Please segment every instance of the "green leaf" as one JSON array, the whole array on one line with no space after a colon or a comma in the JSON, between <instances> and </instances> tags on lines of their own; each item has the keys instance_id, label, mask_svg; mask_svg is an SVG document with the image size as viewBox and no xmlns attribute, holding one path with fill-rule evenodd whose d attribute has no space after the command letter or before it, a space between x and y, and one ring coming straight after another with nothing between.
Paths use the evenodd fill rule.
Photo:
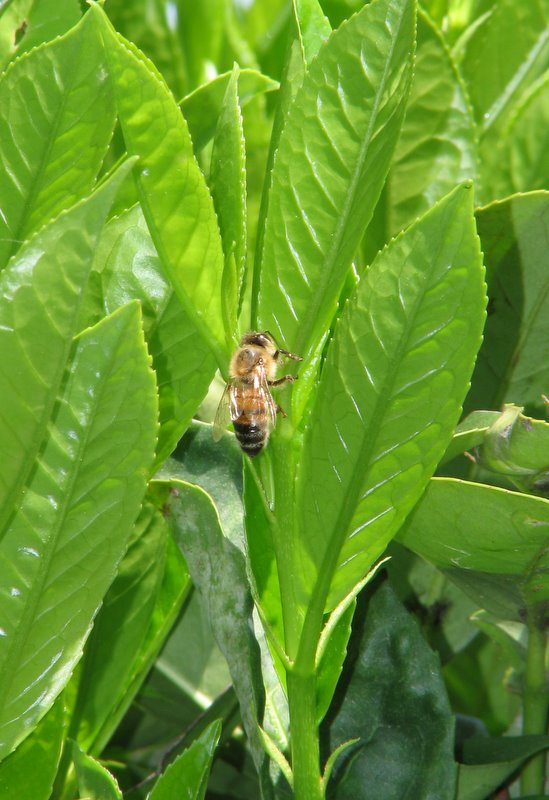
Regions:
<instances>
[{"instance_id":1,"label":"green leaf","mask_svg":"<svg viewBox=\"0 0 549 800\"><path fill-rule=\"evenodd\" d=\"M549 76L545 74L526 94L522 101L518 106L503 134L502 164L508 164L509 178L508 193L523 192L539 189L546 189L549 181L549 163L545 141L545 135L549 121Z\"/></svg>"},{"instance_id":2,"label":"green leaf","mask_svg":"<svg viewBox=\"0 0 549 800\"><path fill-rule=\"evenodd\" d=\"M483 24L478 26L467 42L461 67L477 119L484 135L497 124L528 85L549 66L549 6L546 1L518 4L510 0L499 0L491 6ZM500 57L505 52L505 58Z\"/></svg>"},{"instance_id":3,"label":"green leaf","mask_svg":"<svg viewBox=\"0 0 549 800\"><path fill-rule=\"evenodd\" d=\"M91 191L111 138L115 117L113 99L98 32L91 16L87 14L79 25L64 36L32 52L12 64L0 81L0 106L3 110L0 124L0 268L4 266L23 240L63 209L67 208Z\"/></svg>"},{"instance_id":4,"label":"green leaf","mask_svg":"<svg viewBox=\"0 0 549 800\"><path fill-rule=\"evenodd\" d=\"M485 296L479 246L474 227L471 187L463 186L454 191L382 251L365 275L339 321L322 375L314 409L314 422L306 433L297 488L301 519L300 590L307 605L312 597L329 611L367 574L423 491L447 445L459 416L481 337Z\"/></svg>"},{"instance_id":5,"label":"green leaf","mask_svg":"<svg viewBox=\"0 0 549 800\"><path fill-rule=\"evenodd\" d=\"M441 34L423 11L418 13L417 46L414 73L406 115L388 178L388 193L386 213L387 232L386 241L416 219L459 183L476 177L476 140L473 122L465 91L453 60Z\"/></svg>"},{"instance_id":6,"label":"green leaf","mask_svg":"<svg viewBox=\"0 0 549 800\"><path fill-rule=\"evenodd\" d=\"M465 742L465 759L467 763L459 766L457 800L484 800L490 793L494 791L523 764L526 759L549 747L549 738L545 736L521 736L500 738L476 737ZM528 800L536 800L536 798L528 798Z\"/></svg>"},{"instance_id":7,"label":"green leaf","mask_svg":"<svg viewBox=\"0 0 549 800\"><path fill-rule=\"evenodd\" d=\"M186 800L203 800L205 793L215 750L221 731L220 721L214 721L199 738L170 765L159 779L146 800L172 800L176 797Z\"/></svg>"},{"instance_id":8,"label":"green leaf","mask_svg":"<svg viewBox=\"0 0 549 800\"><path fill-rule=\"evenodd\" d=\"M217 76L212 80L196 89L181 100L180 106L189 128L193 143L196 152L200 151L214 135L220 112L231 77L233 72L228 72ZM261 94L276 91L278 87L278 83L267 76L253 69L241 69L239 73L238 90L239 103L242 108L254 98Z\"/></svg>"},{"instance_id":9,"label":"green leaf","mask_svg":"<svg viewBox=\"0 0 549 800\"><path fill-rule=\"evenodd\" d=\"M521 491L546 494L549 478L549 424L540 420L531 419L522 415L520 406L506 405L502 412L486 431L481 447L477 450L477 462L487 469L500 474L507 475Z\"/></svg>"},{"instance_id":10,"label":"green leaf","mask_svg":"<svg viewBox=\"0 0 549 800\"><path fill-rule=\"evenodd\" d=\"M8 61L42 43L50 40L67 32L80 18L81 12L78 0L63 0L60 4L59 0L15 0L9 3L3 3L1 8L0 23L0 68L4 69Z\"/></svg>"},{"instance_id":11,"label":"green leaf","mask_svg":"<svg viewBox=\"0 0 549 800\"><path fill-rule=\"evenodd\" d=\"M512 197L479 210L477 214L478 227L486 262L489 303L487 323L466 406L467 410L482 408L500 409L504 402L530 403L541 406L541 396L549 384L549 276L546 266L546 244L549 221L549 194L544 191Z\"/></svg>"},{"instance_id":12,"label":"green leaf","mask_svg":"<svg viewBox=\"0 0 549 800\"><path fill-rule=\"evenodd\" d=\"M73 336L79 331L78 319L93 258L93 252L114 194L130 168L128 162L103 186L90 197L59 217L25 244L0 277L0 392L2 399L0 418L0 437L4 458L0 464L0 539L14 507L20 504L21 496L45 435L60 384L63 380Z\"/></svg>"},{"instance_id":13,"label":"green leaf","mask_svg":"<svg viewBox=\"0 0 549 800\"><path fill-rule=\"evenodd\" d=\"M215 372L216 364L208 346L196 330L164 276L141 209L137 206L110 220L103 230L97 247L94 268L100 273L101 303L107 314L135 298L140 300L144 316L145 335L156 375L159 395L159 417L160 425L155 463L159 466L172 451L186 429L207 391Z\"/></svg>"},{"instance_id":14,"label":"green leaf","mask_svg":"<svg viewBox=\"0 0 549 800\"><path fill-rule=\"evenodd\" d=\"M167 503L176 538L185 555L195 585L199 591L217 642L229 665L234 686L240 702L242 718L258 773L265 792L268 785L268 765L259 733L259 716L264 706L264 688L261 682L260 651L258 642L253 634L252 610L253 604L247 583L244 556L222 529L216 509L207 493L199 487L173 479L167 486L171 486L171 493Z\"/></svg>"},{"instance_id":15,"label":"green leaf","mask_svg":"<svg viewBox=\"0 0 549 800\"><path fill-rule=\"evenodd\" d=\"M212 200L204 178L195 160L188 128L173 97L151 63L133 46L114 32L98 5L89 9L99 27L108 63L120 123L128 153L140 156L139 169L135 176L139 197L148 226L163 267L186 313L214 354L219 365L225 370L226 362L221 306L221 284L223 265L221 242Z\"/></svg>"},{"instance_id":16,"label":"green leaf","mask_svg":"<svg viewBox=\"0 0 549 800\"><path fill-rule=\"evenodd\" d=\"M549 501L539 498L494 487L451 479L434 478L430 483L427 490L398 535L399 541L435 565L485 608L500 618L523 620L526 608L535 602L542 603L549 595L549 580L546 566L549 518Z\"/></svg>"},{"instance_id":17,"label":"green leaf","mask_svg":"<svg viewBox=\"0 0 549 800\"><path fill-rule=\"evenodd\" d=\"M66 382L51 415L47 434L39 443L38 453L19 505L13 511L0 546L2 580L0 610L3 622L0 644L0 663L2 755L7 755L38 723L67 681L80 655L92 622L127 545L128 535L143 495L154 452L156 420L155 387L143 340L138 304L134 302L79 336L67 372Z\"/></svg>"},{"instance_id":18,"label":"green leaf","mask_svg":"<svg viewBox=\"0 0 549 800\"><path fill-rule=\"evenodd\" d=\"M328 796L340 800L376 800L383 785L383 800L400 800L406 796L416 798L435 797L439 800L453 800L456 776L453 754L454 722L448 702L437 657L427 645L417 625L401 605L387 583L377 588L367 605L359 606L353 627L353 659L345 667L335 707L323 725L323 736L330 751L351 738L359 737L359 742L343 754L336 762L328 788Z\"/></svg>"},{"instance_id":19,"label":"green leaf","mask_svg":"<svg viewBox=\"0 0 549 800\"><path fill-rule=\"evenodd\" d=\"M443 464L462 454L466 451L481 444L487 431L492 424L498 419L499 415L497 411L474 411L465 418L457 427L450 443L446 450L444 455L439 464Z\"/></svg>"},{"instance_id":20,"label":"green leaf","mask_svg":"<svg viewBox=\"0 0 549 800\"><path fill-rule=\"evenodd\" d=\"M27 739L0 764L0 796L6 798L17 798L17 800L49 800L62 749L66 725L63 695L61 696Z\"/></svg>"},{"instance_id":21,"label":"green leaf","mask_svg":"<svg viewBox=\"0 0 549 800\"><path fill-rule=\"evenodd\" d=\"M242 301L246 264L246 157L242 117L237 94L239 75L239 69L235 64L219 115L213 144L210 174L210 185L221 233L224 255L224 267L222 285L223 305L226 341L229 347L237 343L237 318Z\"/></svg>"},{"instance_id":22,"label":"green leaf","mask_svg":"<svg viewBox=\"0 0 549 800\"><path fill-rule=\"evenodd\" d=\"M79 795L86 800L122 800L122 794L115 779L104 766L81 750L76 742L72 742L72 754L77 776Z\"/></svg>"},{"instance_id":23,"label":"green leaf","mask_svg":"<svg viewBox=\"0 0 549 800\"><path fill-rule=\"evenodd\" d=\"M91 749L105 725L112 731L113 725L112 714L117 706L129 704L128 692L135 660L143 648L164 574L169 531L162 515L148 502L143 507L127 552L120 565L117 576L106 595L85 648L79 675L77 700L71 723L71 735L87 751Z\"/></svg>"},{"instance_id":24,"label":"green leaf","mask_svg":"<svg viewBox=\"0 0 549 800\"><path fill-rule=\"evenodd\" d=\"M329 21L323 12L322 8L317 0L294 0L293 4L295 17L298 25L298 35L302 47L305 64L308 65L313 61L322 45L329 37L332 31L332 28Z\"/></svg>"},{"instance_id":25,"label":"green leaf","mask_svg":"<svg viewBox=\"0 0 549 800\"><path fill-rule=\"evenodd\" d=\"M338 29L320 49L295 97L282 132L273 171L263 252L258 312L258 327L270 330L282 345L288 343L293 351L310 358L330 325L351 259L374 208L387 172L402 120L411 77L411 56L414 40L414 4L398 0L375 0ZM308 393L310 381L302 380L298 389L304 397Z\"/></svg>"}]
</instances>

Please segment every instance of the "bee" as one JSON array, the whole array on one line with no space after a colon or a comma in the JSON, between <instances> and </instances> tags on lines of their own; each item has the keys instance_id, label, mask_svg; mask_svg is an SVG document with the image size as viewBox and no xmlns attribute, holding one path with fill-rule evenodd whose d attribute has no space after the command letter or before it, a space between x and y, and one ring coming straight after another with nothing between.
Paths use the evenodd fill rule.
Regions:
<instances>
[{"instance_id":1,"label":"bee","mask_svg":"<svg viewBox=\"0 0 549 800\"><path fill-rule=\"evenodd\" d=\"M271 388L296 380L296 376L286 375L277 379L276 374L279 356L283 356L301 362L301 357L278 347L272 335L266 332L248 332L241 338L240 345L231 359L229 372L230 377L221 399L216 415L213 431L214 439L218 440L229 421L232 421L236 437L243 451L253 458L258 455L267 442L276 421L277 412L286 417L285 413L272 397Z\"/></svg>"}]
</instances>

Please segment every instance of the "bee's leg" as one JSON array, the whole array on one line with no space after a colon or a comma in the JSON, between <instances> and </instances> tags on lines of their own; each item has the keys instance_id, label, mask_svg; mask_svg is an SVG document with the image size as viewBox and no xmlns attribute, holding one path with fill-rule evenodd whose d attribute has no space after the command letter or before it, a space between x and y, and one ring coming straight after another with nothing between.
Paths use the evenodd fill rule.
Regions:
<instances>
[{"instance_id":1,"label":"bee's leg","mask_svg":"<svg viewBox=\"0 0 549 800\"><path fill-rule=\"evenodd\" d=\"M287 418L287 415L280 405L276 404L276 410L277 414L280 414L283 418Z\"/></svg>"},{"instance_id":2,"label":"bee's leg","mask_svg":"<svg viewBox=\"0 0 549 800\"><path fill-rule=\"evenodd\" d=\"M297 376L291 375L286 375L278 379L268 381L268 385L273 387L277 387L287 382L294 382L297 378Z\"/></svg>"},{"instance_id":3,"label":"bee's leg","mask_svg":"<svg viewBox=\"0 0 549 800\"><path fill-rule=\"evenodd\" d=\"M298 361L303 361L302 357L285 350L279 348L273 355L275 362L281 354L282 355L288 358Z\"/></svg>"}]
</instances>

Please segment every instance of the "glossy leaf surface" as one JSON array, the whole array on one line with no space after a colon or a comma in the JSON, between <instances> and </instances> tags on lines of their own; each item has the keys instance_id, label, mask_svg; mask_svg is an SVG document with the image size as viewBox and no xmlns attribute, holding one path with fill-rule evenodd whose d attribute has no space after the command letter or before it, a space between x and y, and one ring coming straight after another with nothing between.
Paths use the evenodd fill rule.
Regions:
<instances>
[{"instance_id":1,"label":"glossy leaf surface","mask_svg":"<svg viewBox=\"0 0 549 800\"><path fill-rule=\"evenodd\" d=\"M92 6L87 14L92 14L101 34L104 50L108 55L108 63L119 120L128 152L139 157L139 169L135 176L139 197L148 226L163 267L184 309L216 356L219 364L225 367L221 305L221 284L223 265L221 242L212 200L203 176L195 160L189 131L175 100L151 63L136 48L114 32L99 6Z\"/></svg>"},{"instance_id":2,"label":"glossy leaf surface","mask_svg":"<svg viewBox=\"0 0 549 800\"><path fill-rule=\"evenodd\" d=\"M49 800L61 754L66 728L64 701L62 695L26 740L0 764L0 797L22 800Z\"/></svg>"},{"instance_id":3,"label":"glossy leaf surface","mask_svg":"<svg viewBox=\"0 0 549 800\"><path fill-rule=\"evenodd\" d=\"M376 0L340 27L320 49L296 95L282 132L273 171L263 251L258 313L259 327L271 331L281 344L306 357L310 355L330 323L351 259L379 196L402 120L411 77L411 55L414 39L414 8L412 3L393 0Z\"/></svg>"},{"instance_id":4,"label":"glossy leaf surface","mask_svg":"<svg viewBox=\"0 0 549 800\"><path fill-rule=\"evenodd\" d=\"M176 795L183 800L200 800L204 798L209 774L215 750L221 731L221 724L217 721L211 724L198 739L169 766L157 782L154 788L148 796L148 800L172 800Z\"/></svg>"},{"instance_id":5,"label":"glossy leaf surface","mask_svg":"<svg viewBox=\"0 0 549 800\"><path fill-rule=\"evenodd\" d=\"M79 314L93 260L93 252L115 192L129 169L127 164L111 180L84 202L80 203L46 227L21 248L17 256L0 277L0 349L2 353L0 364L0 391L2 398L0 413L0 438L4 455L0 468L0 537L14 507L18 505L35 458L44 438L60 384L63 380L72 339L79 329Z\"/></svg>"},{"instance_id":6,"label":"glossy leaf surface","mask_svg":"<svg viewBox=\"0 0 549 800\"><path fill-rule=\"evenodd\" d=\"M91 191L111 138L115 117L113 98L98 33L87 15L78 26L61 38L43 46L15 62L0 80L0 143L0 267L4 266L23 240L63 209L69 207Z\"/></svg>"},{"instance_id":7,"label":"glossy leaf surface","mask_svg":"<svg viewBox=\"0 0 549 800\"><path fill-rule=\"evenodd\" d=\"M306 434L298 488L303 552L301 577L303 596L326 594L328 610L334 607L367 573L420 495L450 439L458 419L481 337L485 297L479 245L474 228L471 187L463 186L454 191L392 243L378 256L360 283L339 321L321 378L315 409L315 423Z\"/></svg>"},{"instance_id":8,"label":"glossy leaf surface","mask_svg":"<svg viewBox=\"0 0 549 800\"><path fill-rule=\"evenodd\" d=\"M399 800L407 796L417 798L435 797L439 800L453 800L456 776L453 754L454 723L436 655L428 648L418 627L399 602L387 583L378 587L365 610L363 606L353 625L352 658L344 668L344 676L333 707L324 723L324 732L330 752L344 742L357 736L360 741L339 757L326 795L335 800L379 800L381 785L384 800Z\"/></svg>"},{"instance_id":9,"label":"glossy leaf surface","mask_svg":"<svg viewBox=\"0 0 549 800\"><path fill-rule=\"evenodd\" d=\"M213 143L210 173L210 185L221 233L224 256L224 267L222 285L224 319L226 340L230 347L238 341L237 330L237 322L238 312L241 302L246 265L246 156L242 116L238 99L238 89L239 73L235 67L228 85L218 119Z\"/></svg>"},{"instance_id":10,"label":"glossy leaf surface","mask_svg":"<svg viewBox=\"0 0 549 800\"><path fill-rule=\"evenodd\" d=\"M207 344L198 333L193 323L183 310L179 301L166 279L140 207L136 206L109 221L103 230L97 247L94 267L100 274L100 303L106 313L111 313L119 307L133 299L140 299L143 311L145 335L156 375L159 398L159 419L160 425L155 463L159 466L173 450L206 394L216 368L215 361Z\"/></svg>"},{"instance_id":11,"label":"glossy leaf surface","mask_svg":"<svg viewBox=\"0 0 549 800\"><path fill-rule=\"evenodd\" d=\"M115 779L104 766L90 756L85 754L74 741L72 747L73 759L75 767L80 797L90 800L122 800L122 794Z\"/></svg>"},{"instance_id":12,"label":"glossy leaf surface","mask_svg":"<svg viewBox=\"0 0 549 800\"><path fill-rule=\"evenodd\" d=\"M77 338L67 378L50 418L47 432L26 485L22 501L12 515L0 545L2 582L0 604L3 623L0 645L2 755L6 755L37 724L65 684L80 655L90 627L127 544L127 538L143 494L154 451L156 418L154 382L142 336L138 304L131 304Z\"/></svg>"}]
</instances>

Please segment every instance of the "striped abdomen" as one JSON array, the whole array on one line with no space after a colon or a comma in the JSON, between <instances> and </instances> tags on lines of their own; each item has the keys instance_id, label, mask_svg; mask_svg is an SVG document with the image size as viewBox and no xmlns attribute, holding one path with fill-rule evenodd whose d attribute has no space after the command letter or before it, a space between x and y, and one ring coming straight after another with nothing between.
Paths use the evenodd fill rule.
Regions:
<instances>
[{"instance_id":1,"label":"striped abdomen","mask_svg":"<svg viewBox=\"0 0 549 800\"><path fill-rule=\"evenodd\" d=\"M244 386L235 387L233 399L234 407L239 413L232 416L235 435L243 451L249 456L253 458L261 451L268 439L271 425L264 392L256 386Z\"/></svg>"}]
</instances>

